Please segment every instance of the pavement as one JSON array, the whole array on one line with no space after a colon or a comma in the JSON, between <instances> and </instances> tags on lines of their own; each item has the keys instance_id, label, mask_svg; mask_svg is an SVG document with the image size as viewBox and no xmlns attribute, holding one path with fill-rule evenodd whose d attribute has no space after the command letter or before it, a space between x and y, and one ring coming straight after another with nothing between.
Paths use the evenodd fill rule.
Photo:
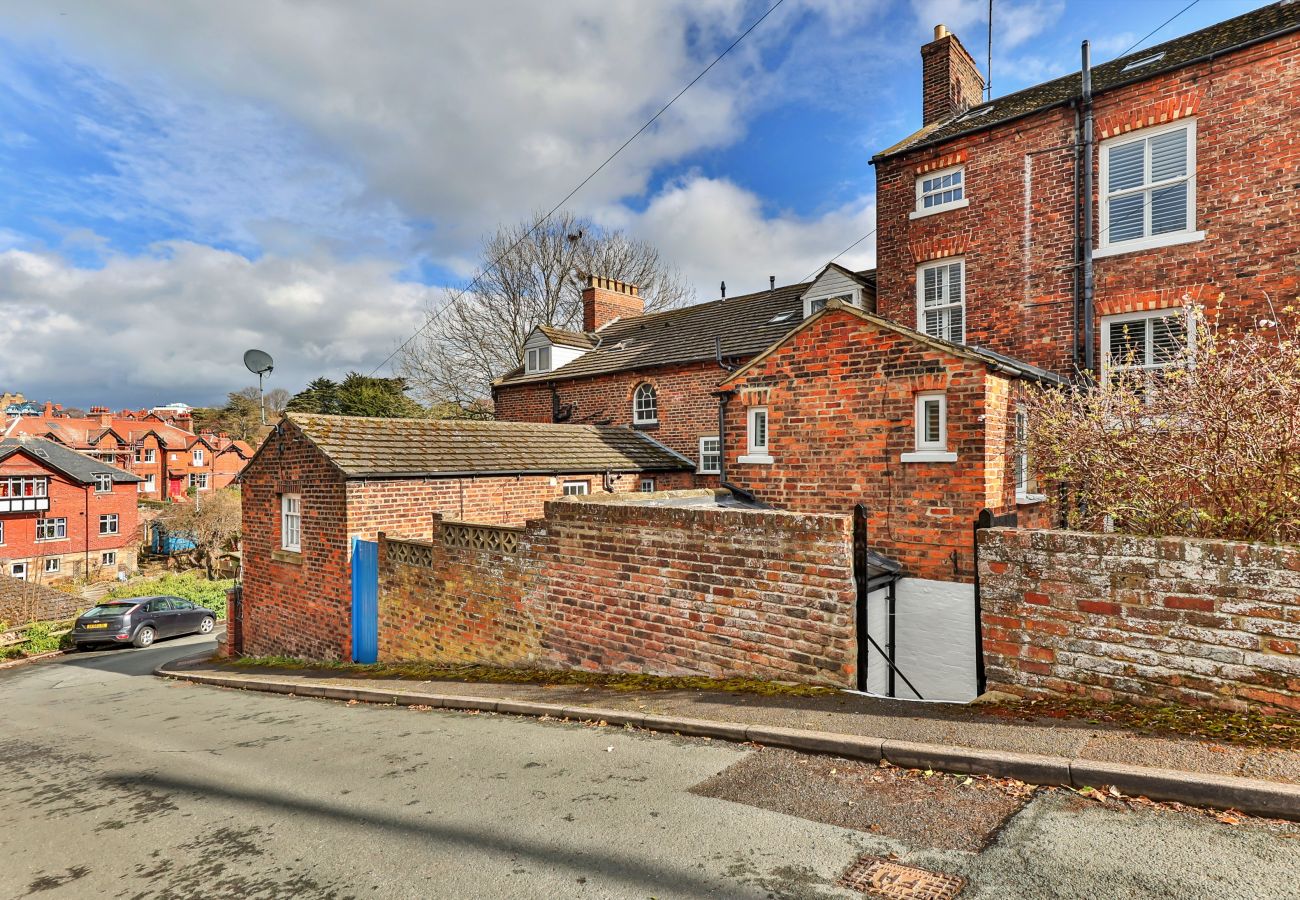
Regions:
<instances>
[{"instance_id":1,"label":"pavement","mask_svg":"<svg viewBox=\"0 0 1300 900\"><path fill-rule=\"evenodd\" d=\"M967 879L960 900L1110 897L1257 900L1295 897L1300 887L1300 826L1160 808L1097 803L1065 790L1002 788L992 779L962 780L716 740L493 713L331 701L215 688L150 676L158 665L216 646L198 637L162 642L147 650L120 649L59 657L0 673L0 753L6 776L0 785L0 898L418 898L860 898L835 882L861 855L894 856L906 864Z\"/></svg>"},{"instance_id":2,"label":"pavement","mask_svg":"<svg viewBox=\"0 0 1300 900\"><path fill-rule=\"evenodd\" d=\"M981 712L977 707L883 699L847 693L814 697L775 696L719 691L633 691L577 686L364 678L323 670L248 669L194 658L167 668L167 674L225 686L330 698L485 710L564 718L593 719L675 733L699 735L876 761L882 758L901 766L1012 777L1036 784L1101 787L1113 784L1128 794L1300 820L1300 752L1287 749L1261 749L1197 739L1142 734L1120 727L1056 719L1020 720Z\"/></svg>"}]
</instances>

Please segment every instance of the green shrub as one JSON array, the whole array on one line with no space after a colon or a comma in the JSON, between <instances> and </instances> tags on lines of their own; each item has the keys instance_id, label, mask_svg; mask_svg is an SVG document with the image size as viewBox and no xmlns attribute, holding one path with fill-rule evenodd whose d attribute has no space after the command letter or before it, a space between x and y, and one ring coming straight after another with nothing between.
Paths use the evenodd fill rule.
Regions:
<instances>
[{"instance_id":1,"label":"green shrub","mask_svg":"<svg viewBox=\"0 0 1300 900\"><path fill-rule=\"evenodd\" d=\"M50 623L32 623L25 631L25 642L24 649L27 655L35 655L60 649L63 636L54 634L55 626Z\"/></svg>"},{"instance_id":2,"label":"green shrub","mask_svg":"<svg viewBox=\"0 0 1300 900\"><path fill-rule=\"evenodd\" d=\"M155 595L167 595L180 597L215 611L219 619L226 616L226 591L234 585L234 579L207 580L201 573L168 574L158 578L135 582L115 588L108 595L109 599L128 598Z\"/></svg>"}]
</instances>

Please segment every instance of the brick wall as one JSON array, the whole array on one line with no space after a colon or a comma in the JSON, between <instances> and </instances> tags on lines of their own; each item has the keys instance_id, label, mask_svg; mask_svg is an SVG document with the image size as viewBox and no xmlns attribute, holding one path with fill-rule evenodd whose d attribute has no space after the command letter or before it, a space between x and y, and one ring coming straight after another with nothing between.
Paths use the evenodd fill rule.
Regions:
<instances>
[{"instance_id":1,"label":"brick wall","mask_svg":"<svg viewBox=\"0 0 1300 900\"><path fill-rule=\"evenodd\" d=\"M754 677L847 686L854 682L855 650L850 522L847 517L730 509L665 507L608 499L548 502L545 519L527 525L515 553L450 547L439 536L430 544L430 567L394 562L390 544L381 544L380 659L409 659L582 669L595 671Z\"/></svg>"},{"instance_id":2,"label":"brick wall","mask_svg":"<svg viewBox=\"0 0 1300 900\"><path fill-rule=\"evenodd\" d=\"M981 363L951 355L841 309L811 323L765 360L727 385L737 390L727 409L726 446L728 480L778 508L814 512L850 513L858 502L869 510L869 538L873 548L900 561L908 576L945 581L970 581L973 577L972 525L980 509L1002 509L1014 505L1014 481L1009 475L1006 435L1013 384ZM943 390L947 399L948 449L957 453L956 462L901 462L902 455L915 449L915 400L917 392ZM768 407L770 463L743 463L739 459L747 453L747 410L755 405Z\"/></svg>"},{"instance_id":3,"label":"brick wall","mask_svg":"<svg viewBox=\"0 0 1300 900\"><path fill-rule=\"evenodd\" d=\"M1162 539L1059 531L992 529L981 532L980 570L988 688L1023 694L1064 694L1148 704L1169 701L1233 709L1251 706L1300 710L1300 547L1177 538Z\"/></svg>"},{"instance_id":4,"label":"brick wall","mask_svg":"<svg viewBox=\"0 0 1300 900\"><path fill-rule=\"evenodd\" d=\"M968 136L880 161L877 166L878 234L878 311L910 326L916 323L916 269L919 263L944 255L966 256L967 340L1066 375L1071 369L1072 168L1073 112L1059 107ZM1300 35L1293 35L1099 95L1095 103L1098 140L1146 119L1191 111L1197 116L1196 228L1206 231L1204 241L1101 258L1095 262L1097 316L1181 304L1183 295L1212 306L1223 292L1229 321L1245 326L1261 315L1271 317L1268 299L1291 301L1300 289L1300 229L1293 227L1300 203L1285 187L1300 167L1300 142L1294 138L1294 112L1300 105ZM968 207L914 219L916 174L934 161L965 154Z\"/></svg>"},{"instance_id":5,"label":"brick wall","mask_svg":"<svg viewBox=\"0 0 1300 900\"><path fill-rule=\"evenodd\" d=\"M658 426L634 426L668 447L698 462L699 437L717 435L717 401L713 394L725 373L714 361L675 366L652 367L634 372L612 373L594 377L558 380L554 383L561 405L573 404L572 416L566 422L623 425L632 425L632 394L641 383L653 384L658 395ZM494 386L495 417L510 421L552 422L552 399L550 383Z\"/></svg>"}]
</instances>

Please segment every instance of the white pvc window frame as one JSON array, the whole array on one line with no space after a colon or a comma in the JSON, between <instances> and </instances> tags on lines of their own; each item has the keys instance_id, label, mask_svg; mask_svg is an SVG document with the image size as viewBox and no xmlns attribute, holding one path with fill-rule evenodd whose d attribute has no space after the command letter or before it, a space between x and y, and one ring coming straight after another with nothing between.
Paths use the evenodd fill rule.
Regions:
<instances>
[{"instance_id":1,"label":"white pvc window frame","mask_svg":"<svg viewBox=\"0 0 1300 900\"><path fill-rule=\"evenodd\" d=\"M657 392L653 384L647 382L638 385L634 392L633 401L633 423L642 425L659 424Z\"/></svg>"},{"instance_id":2,"label":"white pvc window frame","mask_svg":"<svg viewBox=\"0 0 1300 900\"><path fill-rule=\"evenodd\" d=\"M698 474L721 474L721 446L719 437L715 435L703 436L699 438Z\"/></svg>"},{"instance_id":3,"label":"white pvc window frame","mask_svg":"<svg viewBox=\"0 0 1300 900\"><path fill-rule=\"evenodd\" d=\"M917 330L925 335L958 344L964 344L966 337L966 294L967 270L964 256L956 256L926 262L918 266L916 277ZM938 295L945 302L926 305L926 272L936 271ZM957 297L952 296L952 269L955 265L959 271ZM937 313L938 333L930 328L927 319L929 313ZM954 318L960 319L955 328Z\"/></svg>"},{"instance_id":4,"label":"white pvc window frame","mask_svg":"<svg viewBox=\"0 0 1300 900\"><path fill-rule=\"evenodd\" d=\"M915 207L910 217L914 219L951 210L967 207L969 203L965 163L955 165L918 175L915 180ZM945 195L950 195L948 200L944 200Z\"/></svg>"},{"instance_id":5,"label":"white pvc window frame","mask_svg":"<svg viewBox=\"0 0 1300 900\"><path fill-rule=\"evenodd\" d=\"M281 548L293 552L301 552L302 528L302 499L300 494L294 493L286 493L281 495Z\"/></svg>"},{"instance_id":6,"label":"white pvc window frame","mask_svg":"<svg viewBox=\"0 0 1300 900\"><path fill-rule=\"evenodd\" d=\"M1171 246L1203 240L1206 234L1196 229L1197 131L1197 118L1191 117L1161 126L1154 126L1108 139L1098 144L1098 235L1094 259L1122 253ZM1151 181L1152 155L1152 138L1179 131L1186 132L1186 162L1184 175L1158 181ZM1186 221L1182 230L1152 234L1152 210L1154 193L1180 184L1184 185L1186 193ZM1143 180L1141 184L1114 191L1110 191L1111 155L1116 149L1143 142ZM1112 241L1111 203L1114 199L1142 196L1143 229L1141 235Z\"/></svg>"}]
</instances>

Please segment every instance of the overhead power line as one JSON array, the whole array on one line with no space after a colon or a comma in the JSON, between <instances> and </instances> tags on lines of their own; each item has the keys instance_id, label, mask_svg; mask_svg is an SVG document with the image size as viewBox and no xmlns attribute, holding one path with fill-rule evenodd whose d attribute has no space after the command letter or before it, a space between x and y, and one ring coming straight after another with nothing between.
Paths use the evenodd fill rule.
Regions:
<instances>
[{"instance_id":1,"label":"overhead power line","mask_svg":"<svg viewBox=\"0 0 1300 900\"><path fill-rule=\"evenodd\" d=\"M779 7L786 1L777 0L773 4L637 130L545 214L537 220L529 230L505 251L486 266L444 306L430 313L423 324L387 356L369 375L374 376L400 352L432 325L434 321L457 303L520 245L530 237L563 206L648 129L688 91L703 78Z\"/></svg>"},{"instance_id":2,"label":"overhead power line","mask_svg":"<svg viewBox=\"0 0 1300 900\"><path fill-rule=\"evenodd\" d=\"M1149 38L1161 30L1201 1L1199 0L1192 0L1192 1L1164 22L1145 35L1132 45L1117 56L1116 59L1125 56L1143 43Z\"/></svg>"}]
</instances>

